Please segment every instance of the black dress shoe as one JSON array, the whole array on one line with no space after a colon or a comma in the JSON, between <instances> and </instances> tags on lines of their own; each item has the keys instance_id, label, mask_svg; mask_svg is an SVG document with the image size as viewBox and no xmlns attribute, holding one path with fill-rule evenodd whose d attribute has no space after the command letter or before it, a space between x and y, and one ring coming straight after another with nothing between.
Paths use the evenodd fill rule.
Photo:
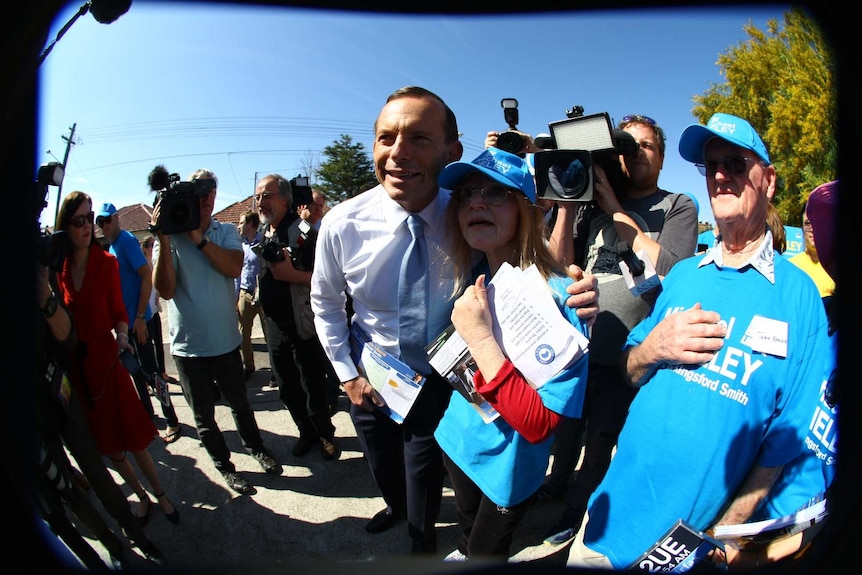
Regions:
<instances>
[{"instance_id":1,"label":"black dress shoe","mask_svg":"<svg viewBox=\"0 0 862 575\"><path fill-rule=\"evenodd\" d=\"M365 527L366 531L373 534L384 532L394 526L400 518L400 514L387 507L376 514L369 520Z\"/></svg>"},{"instance_id":2,"label":"black dress shoe","mask_svg":"<svg viewBox=\"0 0 862 575\"><path fill-rule=\"evenodd\" d=\"M234 471L222 472L223 477L230 488L236 492L242 494L248 493L252 490L251 486L244 478Z\"/></svg>"},{"instance_id":3,"label":"black dress shoe","mask_svg":"<svg viewBox=\"0 0 862 575\"><path fill-rule=\"evenodd\" d=\"M312 447L319 443L318 437L308 434L306 435L301 435L293 446L292 451L293 456L298 457L303 457L310 451Z\"/></svg>"}]
</instances>

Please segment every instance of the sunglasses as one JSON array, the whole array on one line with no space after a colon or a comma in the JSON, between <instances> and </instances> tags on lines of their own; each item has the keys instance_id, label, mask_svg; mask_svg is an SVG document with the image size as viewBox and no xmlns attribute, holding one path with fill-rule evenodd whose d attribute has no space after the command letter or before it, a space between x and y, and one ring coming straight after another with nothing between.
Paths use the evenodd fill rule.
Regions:
<instances>
[{"instance_id":1,"label":"sunglasses","mask_svg":"<svg viewBox=\"0 0 862 575\"><path fill-rule=\"evenodd\" d=\"M627 115L622 118L620 124L631 123L642 123L650 126L654 126L657 124L655 120L647 116L635 114L631 115Z\"/></svg>"},{"instance_id":2,"label":"sunglasses","mask_svg":"<svg viewBox=\"0 0 862 575\"><path fill-rule=\"evenodd\" d=\"M96 224L101 228L104 224L108 224L112 223L113 215L109 216L100 216L96 218Z\"/></svg>"},{"instance_id":3,"label":"sunglasses","mask_svg":"<svg viewBox=\"0 0 862 575\"><path fill-rule=\"evenodd\" d=\"M717 171L720 164L725 166L726 170L730 175L737 176L744 174L748 168L747 161L757 161L756 158L734 155L729 155L719 160L706 160L705 163L696 163L695 165L701 175L705 175L710 177L714 176Z\"/></svg>"},{"instance_id":4,"label":"sunglasses","mask_svg":"<svg viewBox=\"0 0 862 575\"><path fill-rule=\"evenodd\" d=\"M80 215L73 217L70 221L70 225L75 228L82 228L86 224L92 225L94 221L94 214L91 210L90 212L84 215Z\"/></svg>"},{"instance_id":5,"label":"sunglasses","mask_svg":"<svg viewBox=\"0 0 862 575\"><path fill-rule=\"evenodd\" d=\"M481 188L470 186L464 186L456 188L452 193L451 198L459 207L467 207L470 203L477 192L488 205L495 206L500 206L513 191L501 185L494 184Z\"/></svg>"}]
</instances>

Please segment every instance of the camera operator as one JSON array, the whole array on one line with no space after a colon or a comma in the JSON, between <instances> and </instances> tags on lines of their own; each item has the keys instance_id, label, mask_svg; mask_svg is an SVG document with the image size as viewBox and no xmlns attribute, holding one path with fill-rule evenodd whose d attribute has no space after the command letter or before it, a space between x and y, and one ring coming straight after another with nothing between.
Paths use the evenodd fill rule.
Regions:
<instances>
[{"instance_id":1,"label":"camera operator","mask_svg":"<svg viewBox=\"0 0 862 575\"><path fill-rule=\"evenodd\" d=\"M253 488L237 471L230 459L230 452L215 419L215 405L217 392L228 401L244 447L248 450L267 474L281 474L282 467L265 447L247 393L240 350L241 338L236 315L235 279L241 272L243 257L241 239L233 224L221 223L212 218L217 187L216 177L210 171L201 169L191 174L189 180L205 179L209 181L206 194L197 196L200 218L198 227L184 233L166 234L155 222L150 227L157 235L154 257L153 283L160 296L167 301L171 336L170 350L175 362L184 396L193 413L199 438L230 488L241 494L250 492ZM164 197L160 195L152 215L153 221L158 223Z\"/></svg>"},{"instance_id":2,"label":"camera operator","mask_svg":"<svg viewBox=\"0 0 862 575\"><path fill-rule=\"evenodd\" d=\"M304 457L315 444L319 444L321 455L325 460L334 460L338 455L330 413L326 380L327 358L317 337L310 307L310 283L317 232L308 221L301 219L293 208L293 192L289 181L278 174L271 174L262 178L256 186L255 199L264 231L261 253L263 262L258 285L260 301L264 312L270 356L281 399L297 426L299 437L291 451L295 457Z\"/></svg>"},{"instance_id":3,"label":"camera operator","mask_svg":"<svg viewBox=\"0 0 862 575\"><path fill-rule=\"evenodd\" d=\"M632 296L619 267L622 256L618 246L624 241L637 253L644 249L661 279L680 259L693 255L697 240L697 208L689 195L668 192L658 187L658 180L665 154L664 130L652 119L642 115L626 115L617 127L632 136L637 144L637 152L619 157L622 174L616 173L616 162L595 168L595 203L558 201L558 212L551 238L551 247L566 264L575 263L598 277L600 311L591 330L589 379L582 418L564 420L557 429L552 470L539 496L548 499L565 494L565 507L560 521L551 528L547 541L552 544L562 543L574 536L586 510L587 500L606 472L629 406L637 391L623 380L619 368L621 350L630 329L650 311L660 286L639 296ZM573 485L566 490L566 485L578 462L582 444L585 449L584 461Z\"/></svg>"}]
</instances>

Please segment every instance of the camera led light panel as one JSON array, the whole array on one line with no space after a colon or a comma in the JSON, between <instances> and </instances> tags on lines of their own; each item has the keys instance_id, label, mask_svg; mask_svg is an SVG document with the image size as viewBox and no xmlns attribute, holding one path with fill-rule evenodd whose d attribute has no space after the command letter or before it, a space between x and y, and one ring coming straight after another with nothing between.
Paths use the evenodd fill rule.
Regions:
<instances>
[{"instance_id":1,"label":"camera led light panel","mask_svg":"<svg viewBox=\"0 0 862 575\"><path fill-rule=\"evenodd\" d=\"M597 151L610 150L614 148L610 119L607 113L588 115L550 123L549 127L553 136L557 149Z\"/></svg>"}]
</instances>

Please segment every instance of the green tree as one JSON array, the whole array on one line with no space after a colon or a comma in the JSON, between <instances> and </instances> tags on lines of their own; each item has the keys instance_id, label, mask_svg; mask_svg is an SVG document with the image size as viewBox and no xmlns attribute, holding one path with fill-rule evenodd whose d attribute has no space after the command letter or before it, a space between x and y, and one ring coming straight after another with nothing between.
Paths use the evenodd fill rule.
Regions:
<instances>
[{"instance_id":1,"label":"green tree","mask_svg":"<svg viewBox=\"0 0 862 575\"><path fill-rule=\"evenodd\" d=\"M837 139L835 121L837 117L837 102L834 55L817 23L800 8L794 8L784 14L783 29L775 19L768 20L766 32L749 23L742 28L751 38L728 49L719 56L717 63L727 82L713 85L702 95L695 95L692 113L703 124L715 112L730 113L747 119L763 137L778 175L778 187L773 200L784 222L789 225L801 226L801 215L809 192L818 185L837 178Z\"/></svg>"},{"instance_id":2,"label":"green tree","mask_svg":"<svg viewBox=\"0 0 862 575\"><path fill-rule=\"evenodd\" d=\"M324 158L316 172L319 179L315 182L315 188L320 189L328 199L335 203L354 196L376 185L377 180L373 170L373 163L366 153L362 143L354 143L349 135L342 134L333 144L323 149Z\"/></svg>"}]
</instances>

